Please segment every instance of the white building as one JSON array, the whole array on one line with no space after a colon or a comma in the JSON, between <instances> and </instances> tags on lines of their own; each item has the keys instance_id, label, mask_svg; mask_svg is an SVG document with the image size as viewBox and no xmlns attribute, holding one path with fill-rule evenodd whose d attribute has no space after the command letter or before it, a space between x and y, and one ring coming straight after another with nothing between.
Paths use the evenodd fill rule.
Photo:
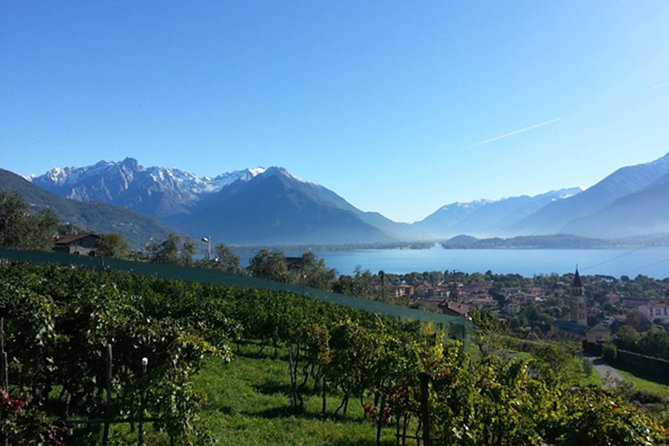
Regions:
<instances>
[{"instance_id":1,"label":"white building","mask_svg":"<svg viewBox=\"0 0 669 446\"><path fill-rule=\"evenodd\" d=\"M655 319L659 319L664 320L669 319L669 303L650 303L648 304L639 306L638 311L645 315L650 321L654 321Z\"/></svg>"}]
</instances>

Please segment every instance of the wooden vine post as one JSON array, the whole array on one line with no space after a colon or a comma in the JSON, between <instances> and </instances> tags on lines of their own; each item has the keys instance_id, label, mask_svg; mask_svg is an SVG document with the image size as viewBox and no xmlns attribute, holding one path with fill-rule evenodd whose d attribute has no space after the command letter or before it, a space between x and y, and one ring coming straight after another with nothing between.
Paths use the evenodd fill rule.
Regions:
<instances>
[{"instance_id":1,"label":"wooden vine post","mask_svg":"<svg viewBox=\"0 0 669 446\"><path fill-rule=\"evenodd\" d=\"M8 381L8 356L5 350L5 329L4 331L5 323L4 316L3 318L0 318L0 349L2 357L2 386L5 391L9 392Z\"/></svg>"},{"instance_id":2,"label":"wooden vine post","mask_svg":"<svg viewBox=\"0 0 669 446\"><path fill-rule=\"evenodd\" d=\"M430 411L429 408L429 384L432 377L427 373L422 372L418 374L420 382L421 403L422 433L424 446L432 446L431 435Z\"/></svg>"},{"instance_id":3,"label":"wooden vine post","mask_svg":"<svg viewBox=\"0 0 669 446\"><path fill-rule=\"evenodd\" d=\"M112 347L109 343L106 348L107 357L106 370L106 411L103 436L103 446L107 446L109 439L110 422L111 416L112 390Z\"/></svg>"},{"instance_id":4,"label":"wooden vine post","mask_svg":"<svg viewBox=\"0 0 669 446\"><path fill-rule=\"evenodd\" d=\"M0 351L2 358L2 387L4 391L9 392L8 375L8 356L5 350L5 321L4 317L0 319ZM4 445L8 446L9 442L8 438L4 438Z\"/></svg>"},{"instance_id":5,"label":"wooden vine post","mask_svg":"<svg viewBox=\"0 0 669 446\"><path fill-rule=\"evenodd\" d=\"M148 358L143 357L141 361L141 373L140 406L139 422L138 437L138 442L139 446L144 446L144 431L143 426L145 410L146 388L146 375L148 363Z\"/></svg>"}]
</instances>

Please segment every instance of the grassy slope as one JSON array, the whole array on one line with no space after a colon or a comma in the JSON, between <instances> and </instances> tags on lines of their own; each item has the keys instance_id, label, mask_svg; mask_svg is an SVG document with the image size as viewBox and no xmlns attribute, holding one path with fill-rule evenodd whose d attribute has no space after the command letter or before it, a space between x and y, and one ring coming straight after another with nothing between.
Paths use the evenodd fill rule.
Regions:
<instances>
[{"instance_id":1,"label":"grassy slope","mask_svg":"<svg viewBox=\"0 0 669 446\"><path fill-rule=\"evenodd\" d=\"M628 371L619 369L616 369L619 373L632 383L640 390L649 392L666 397L669 397L669 385L666 385L652 381L639 377Z\"/></svg>"},{"instance_id":2,"label":"grassy slope","mask_svg":"<svg viewBox=\"0 0 669 446\"><path fill-rule=\"evenodd\" d=\"M582 386L593 385L597 386L601 386L603 383L602 379L598 372L593 368L590 374L586 376L585 371L579 383ZM582 358L574 358L575 361L582 365Z\"/></svg>"},{"instance_id":3,"label":"grassy slope","mask_svg":"<svg viewBox=\"0 0 669 446\"><path fill-rule=\"evenodd\" d=\"M297 415L290 414L288 397L289 385L286 359L271 359L268 349L262 356L256 355L257 347L245 347L243 351L235 355L233 361L228 364L217 358L210 358L202 371L196 378L194 384L203 398L202 420L216 439L216 445L263 445L270 444L293 445L374 445L375 431L370 419L365 420L359 402L351 400L347 417L342 417L322 419L320 415L321 401L317 395L305 397L306 413ZM395 445L394 428L388 427L383 430L384 445ZM595 371L589 378L583 375L580 385L594 384L600 385L601 381ZM332 413L341 400L338 395L328 395L328 412ZM532 355L525 352L513 352L518 356L530 359ZM574 357L577 367L582 364L581 358Z\"/></svg>"},{"instance_id":4,"label":"grassy slope","mask_svg":"<svg viewBox=\"0 0 669 446\"><path fill-rule=\"evenodd\" d=\"M298 415L290 415L288 395L289 384L286 360L258 357L248 351L236 355L231 363L227 364L217 358L209 359L205 368L197 377L194 384L204 397L202 418L216 439L216 445L266 445L270 444L293 445L375 445L375 430L371 420L365 420L359 402L351 400L347 417L321 419L320 415L321 401L318 396L309 396L305 399L306 413ZM384 428L383 445L394 445L394 428ZM328 412L332 413L341 399L332 394L328 401Z\"/></svg>"}]
</instances>

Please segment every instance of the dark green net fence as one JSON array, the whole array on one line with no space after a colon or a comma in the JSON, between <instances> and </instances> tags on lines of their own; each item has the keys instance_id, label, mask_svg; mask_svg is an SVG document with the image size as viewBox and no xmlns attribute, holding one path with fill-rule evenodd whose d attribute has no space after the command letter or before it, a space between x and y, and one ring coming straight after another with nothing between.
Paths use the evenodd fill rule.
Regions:
<instances>
[{"instance_id":1,"label":"dark green net fence","mask_svg":"<svg viewBox=\"0 0 669 446\"><path fill-rule=\"evenodd\" d=\"M365 299L302 286L287 284L246 276L223 272L219 270L162 265L110 258L83 256L49 252L0 249L0 259L5 259L9 261L95 268L104 271L118 271L170 280L179 280L243 288L271 290L290 293L321 301L384 315L404 320L415 320L432 323L440 326L459 339L467 341L474 326L470 321L461 317L422 311Z\"/></svg>"}]
</instances>

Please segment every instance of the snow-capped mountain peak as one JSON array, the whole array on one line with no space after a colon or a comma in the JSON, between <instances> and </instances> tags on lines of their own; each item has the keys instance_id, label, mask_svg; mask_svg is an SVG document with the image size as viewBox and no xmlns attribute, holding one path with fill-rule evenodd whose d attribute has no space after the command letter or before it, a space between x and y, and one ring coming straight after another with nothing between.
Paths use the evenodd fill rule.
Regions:
<instances>
[{"instance_id":1,"label":"snow-capped mountain peak","mask_svg":"<svg viewBox=\"0 0 669 446\"><path fill-rule=\"evenodd\" d=\"M480 199L469 202L462 202L458 201L443 206L438 210L445 211L453 209L475 209L490 203L494 201L484 199Z\"/></svg>"},{"instance_id":2,"label":"snow-capped mountain peak","mask_svg":"<svg viewBox=\"0 0 669 446\"><path fill-rule=\"evenodd\" d=\"M264 174L268 170L263 167L256 167L247 169L229 172L218 175L214 178L204 177L201 179L204 183L204 187L203 192L207 192L211 193L219 191L225 187L237 181L249 181L255 177Z\"/></svg>"},{"instance_id":3,"label":"snow-capped mountain peak","mask_svg":"<svg viewBox=\"0 0 669 446\"><path fill-rule=\"evenodd\" d=\"M153 166L144 168L134 158L127 158L119 162L101 161L91 166L79 167L56 167L41 175L28 178L33 183L67 198L83 201L102 201L129 207L149 215L162 216L182 212L185 208L199 200L203 195L215 193L237 181L246 182L266 172L266 168L258 167L223 173L213 177L201 177L189 172L178 169Z\"/></svg>"},{"instance_id":4,"label":"snow-capped mountain peak","mask_svg":"<svg viewBox=\"0 0 669 446\"><path fill-rule=\"evenodd\" d=\"M263 175L268 176L284 176L302 183L306 183L308 182L288 172L284 167L273 166L266 169L263 173Z\"/></svg>"},{"instance_id":5,"label":"snow-capped mountain peak","mask_svg":"<svg viewBox=\"0 0 669 446\"><path fill-rule=\"evenodd\" d=\"M120 175L126 179L128 183L132 183L134 178L141 179L149 179L157 184L167 185L172 184L197 194L217 192L227 185L239 180L248 181L258 175L262 174L268 170L263 167L258 167L223 173L214 177L200 176L175 168L153 167L144 168L134 158L127 158L120 162L101 161L92 166L78 167L56 167L41 175L32 175L27 178L31 181L40 185L61 186L76 185L87 178L94 177L98 178L102 175Z\"/></svg>"}]
</instances>

